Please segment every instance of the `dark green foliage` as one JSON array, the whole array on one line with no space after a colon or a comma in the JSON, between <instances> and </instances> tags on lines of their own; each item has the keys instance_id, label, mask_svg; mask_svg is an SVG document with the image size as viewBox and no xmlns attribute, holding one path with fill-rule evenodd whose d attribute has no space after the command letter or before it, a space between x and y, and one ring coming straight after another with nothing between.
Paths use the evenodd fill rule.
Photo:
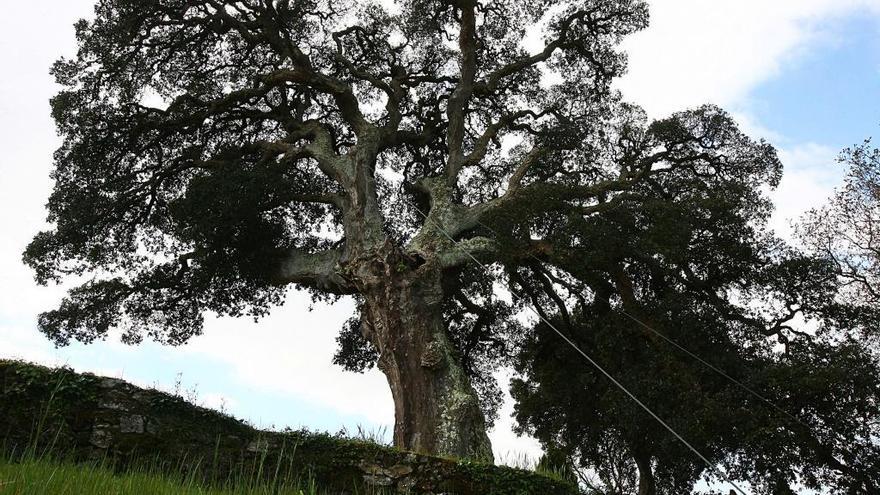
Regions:
<instances>
[{"instance_id":1,"label":"dark green foliage","mask_svg":"<svg viewBox=\"0 0 880 495\"><path fill-rule=\"evenodd\" d=\"M375 365L378 358L378 352L370 343L363 338L360 327L362 323L359 318L350 318L344 325L337 338L338 350L333 360L334 364L341 365L345 370L361 373L371 368Z\"/></svg>"},{"instance_id":2,"label":"dark green foliage","mask_svg":"<svg viewBox=\"0 0 880 495\"><path fill-rule=\"evenodd\" d=\"M556 219L552 232L568 249L547 254L559 272L537 265L521 278L562 277L570 284L553 297L535 294L536 299L556 310L548 318L711 461L723 465L738 479L755 484L760 493L789 493L795 483L840 493L866 493L876 489L880 473L877 419L880 413L880 361L871 348L878 322L876 309L845 298L844 284L827 261L795 252L764 231L770 205L759 188L778 179L778 163L745 158L738 164L733 153L729 163L710 170L686 167L633 190L639 201L623 200L602 215ZM635 492L638 475L655 479L657 493L687 493L700 476L712 475L707 466L541 322L522 349L517 362L524 375L513 386L520 426L550 445L562 445L585 468L594 468L608 493ZM663 340L643 325L656 330L797 417L796 421ZM664 123L651 129L671 140L682 132L679 124ZM651 470L639 473L635 466L639 457L647 459Z\"/></svg>"}]
</instances>

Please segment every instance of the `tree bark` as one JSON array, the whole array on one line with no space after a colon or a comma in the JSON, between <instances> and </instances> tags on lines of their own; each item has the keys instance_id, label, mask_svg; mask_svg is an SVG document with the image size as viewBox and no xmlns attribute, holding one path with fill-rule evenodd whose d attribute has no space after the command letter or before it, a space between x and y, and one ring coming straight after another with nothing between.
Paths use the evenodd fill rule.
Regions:
<instances>
[{"instance_id":1,"label":"tree bark","mask_svg":"<svg viewBox=\"0 0 880 495\"><path fill-rule=\"evenodd\" d=\"M443 293L440 281L440 271L435 262L422 263L399 254L394 248L387 246L381 254L360 264L358 279L365 302L362 312L362 330L366 338L373 343L380 353L378 365L388 379L395 405L394 443L397 447L412 451L488 461L492 460L491 444L486 433L485 421L475 392L449 339L441 308Z\"/></svg>"},{"instance_id":2,"label":"tree bark","mask_svg":"<svg viewBox=\"0 0 880 495\"><path fill-rule=\"evenodd\" d=\"M638 495L656 495L656 487L652 469L650 456L642 454L637 454L633 456L639 472L639 482Z\"/></svg>"}]
</instances>

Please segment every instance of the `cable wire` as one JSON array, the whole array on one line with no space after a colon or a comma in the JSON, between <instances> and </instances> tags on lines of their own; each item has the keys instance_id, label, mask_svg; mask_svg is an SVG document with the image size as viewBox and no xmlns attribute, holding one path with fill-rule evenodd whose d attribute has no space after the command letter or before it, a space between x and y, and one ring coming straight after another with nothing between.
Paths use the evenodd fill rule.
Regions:
<instances>
[{"instance_id":1,"label":"cable wire","mask_svg":"<svg viewBox=\"0 0 880 495\"><path fill-rule=\"evenodd\" d=\"M619 307L618 311L636 323L664 340L701 363L721 376L730 381L751 395L762 401L803 427L811 434L815 435L815 431L813 427L753 389L707 361L657 330L626 311L625 309ZM477 220L477 224L487 229L497 237L498 233L487 225ZM594 294L595 297L611 304L611 299ZM529 253L530 257L539 263L544 263L533 254ZM830 428L830 432L839 438L844 436Z\"/></svg>"},{"instance_id":2,"label":"cable wire","mask_svg":"<svg viewBox=\"0 0 880 495\"><path fill-rule=\"evenodd\" d=\"M741 495L748 495L718 466L713 464L700 452L631 392L620 382L580 348L551 322L541 314L541 312L531 306L526 306L568 344L629 397L705 463L709 467L717 473ZM491 275L489 268L464 248L440 225L423 212L418 206L404 199L426 220L434 224L440 232L469 257ZM523 297L518 294L511 288L511 292L519 297Z\"/></svg>"},{"instance_id":3,"label":"cable wire","mask_svg":"<svg viewBox=\"0 0 880 495\"><path fill-rule=\"evenodd\" d=\"M742 382L734 378L724 371L683 346L628 312L623 308L619 308L618 311L628 318L693 358L705 366L736 385L751 395L762 401L774 409L803 427L810 433L816 435L813 427ZM497 237L498 233L493 229L477 219L476 223L490 231ZM594 294L595 297L610 304L612 303L610 299L603 297L598 294ZM544 262L531 253L528 253L530 257L539 263L543 264ZM841 434L829 428L829 432L840 438L844 437ZM840 462L835 457L834 460Z\"/></svg>"},{"instance_id":4,"label":"cable wire","mask_svg":"<svg viewBox=\"0 0 880 495\"><path fill-rule=\"evenodd\" d=\"M737 380L721 369L707 361L633 315L628 312L623 308L617 308L619 312L634 322L667 342L701 363L721 376L730 381L751 395L767 404L784 415L812 432L813 427L764 396L739 380ZM499 234L490 227L477 220L477 224L487 229L497 236ZM596 298L611 304L611 299L602 297L598 294L593 294ZM529 257L540 263L544 263L533 254L529 252Z\"/></svg>"}]
</instances>

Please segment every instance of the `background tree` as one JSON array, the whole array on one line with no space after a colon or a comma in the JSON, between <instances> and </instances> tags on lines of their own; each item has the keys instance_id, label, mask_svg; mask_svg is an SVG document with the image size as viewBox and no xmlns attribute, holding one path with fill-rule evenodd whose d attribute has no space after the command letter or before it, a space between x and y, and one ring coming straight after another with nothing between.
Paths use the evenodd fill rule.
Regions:
<instances>
[{"instance_id":1,"label":"background tree","mask_svg":"<svg viewBox=\"0 0 880 495\"><path fill-rule=\"evenodd\" d=\"M411 0L390 6L334 0L100 0L94 20L77 23L78 56L59 61L52 70L63 89L51 102L63 144L56 154L55 187L48 204L52 229L36 236L24 255L42 283L73 275L91 275L55 309L40 316L40 329L58 344L99 339L118 327L129 344L146 337L177 345L202 332L202 313L261 316L280 303L287 287L307 288L319 299L354 296L359 313L340 335L339 363L358 370L375 362L388 378L395 404L394 441L400 448L490 459L486 425L497 402L497 389L488 372L522 332L504 318L518 309L494 297L491 277L474 264L471 256L507 269L529 291L554 297L555 289L593 276L592 259L566 260L554 256L598 239L560 235L560 227L606 215L624 204L635 205L665 177L685 176L706 187L733 174L754 188L779 176L779 164L772 146L745 138L723 111L707 107L649 125L638 109L620 102L609 83L624 70L625 57L615 50L622 37L647 25L646 4L636 0L482 2L477 0ZM540 33L542 46L528 52L522 43L527 31Z\"/></svg>"},{"instance_id":2,"label":"background tree","mask_svg":"<svg viewBox=\"0 0 880 495\"><path fill-rule=\"evenodd\" d=\"M808 212L796 227L796 237L815 254L833 262L838 275L844 280L851 295L862 300L865 304L880 305L880 150L872 147L869 140L858 146L844 150L838 160L849 166L844 185L838 190L827 204Z\"/></svg>"},{"instance_id":3,"label":"background tree","mask_svg":"<svg viewBox=\"0 0 880 495\"><path fill-rule=\"evenodd\" d=\"M712 462L724 465L730 474L757 487L760 493L793 494L797 483L833 493L873 493L880 489L880 362L871 347L877 336L877 307L862 304L847 295L848 280L837 278L839 265L826 258L809 257L788 248L766 231L772 204L760 192L765 179L775 184L779 168L741 168L723 168L708 176L702 170L685 168L655 177L628 190L637 199L624 199L600 216L574 216L553 225L553 251L529 267L517 267L522 277L574 278L575 282L555 284L573 289L533 293L536 304L551 309L545 316L623 383ZM595 472L597 494L690 494L696 481L710 469L541 322L523 346L516 362L524 375L513 383L519 429L532 433L548 446L562 446L581 467ZM666 336L779 406L784 413L668 343ZM680 125L681 117L653 125L654 132L670 132Z\"/></svg>"}]
</instances>

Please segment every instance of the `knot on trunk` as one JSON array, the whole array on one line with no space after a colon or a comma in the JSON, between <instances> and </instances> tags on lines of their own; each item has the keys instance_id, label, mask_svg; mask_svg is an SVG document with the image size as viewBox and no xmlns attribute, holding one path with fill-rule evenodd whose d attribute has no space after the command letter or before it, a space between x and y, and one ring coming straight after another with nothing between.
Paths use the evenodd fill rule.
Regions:
<instances>
[{"instance_id":1,"label":"knot on trunk","mask_svg":"<svg viewBox=\"0 0 880 495\"><path fill-rule=\"evenodd\" d=\"M445 354L443 345L437 342L431 342L426 347L421 356L421 366L428 369L435 370L442 369L445 365Z\"/></svg>"}]
</instances>

